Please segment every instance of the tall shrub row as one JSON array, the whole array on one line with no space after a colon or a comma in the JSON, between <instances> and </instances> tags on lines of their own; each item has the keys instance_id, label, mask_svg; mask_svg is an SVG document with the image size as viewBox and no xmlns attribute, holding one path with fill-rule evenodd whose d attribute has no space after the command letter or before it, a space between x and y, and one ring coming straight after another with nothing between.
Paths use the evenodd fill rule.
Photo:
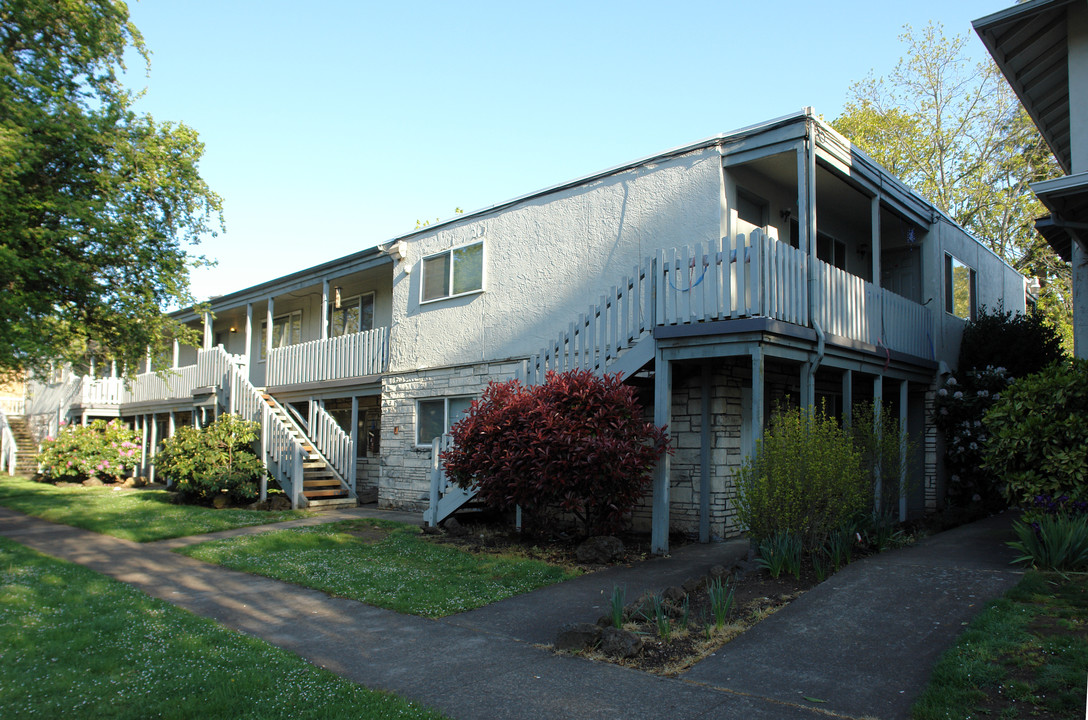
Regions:
<instances>
[{"instance_id":1,"label":"tall shrub row","mask_svg":"<svg viewBox=\"0 0 1088 720\"><path fill-rule=\"evenodd\" d=\"M107 421L99 419L87 425L63 425L56 437L48 437L42 442L38 460L43 478L51 482L80 482L94 477L105 482L116 482L134 469L140 461L139 435L118 420Z\"/></svg>"}]
</instances>

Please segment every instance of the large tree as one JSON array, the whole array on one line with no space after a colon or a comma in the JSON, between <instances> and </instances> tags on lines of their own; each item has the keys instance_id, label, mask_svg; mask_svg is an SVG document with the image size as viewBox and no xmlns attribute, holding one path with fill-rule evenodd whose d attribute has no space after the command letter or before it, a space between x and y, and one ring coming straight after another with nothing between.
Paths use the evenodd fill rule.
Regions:
<instances>
[{"instance_id":1,"label":"large tree","mask_svg":"<svg viewBox=\"0 0 1088 720\"><path fill-rule=\"evenodd\" d=\"M192 331L178 325L163 311L190 305L189 270L203 259L190 254L191 246L221 226L221 200L200 177L197 166L204 149L195 131L181 124L159 123L133 109L134 98L120 80L126 48L134 48L146 63L149 55L139 31L130 23L127 6L119 0L0 0L0 374L40 368L54 360L77 361L93 348L133 367L149 346L160 349L175 336L192 341Z\"/></svg>"},{"instance_id":2,"label":"large tree","mask_svg":"<svg viewBox=\"0 0 1088 720\"><path fill-rule=\"evenodd\" d=\"M1040 303L1047 315L1064 330L1070 327L1072 301L1069 269L1034 229L1034 220L1046 212L1030 190L1030 183L1060 174L1055 161L1032 122L989 57L979 64L967 57L970 35L946 37L941 26L931 23L919 33L907 25L899 39L906 45L906 54L888 77L867 77L851 86L843 113L832 125L1024 274L1039 279L1043 286Z\"/></svg>"}]
</instances>

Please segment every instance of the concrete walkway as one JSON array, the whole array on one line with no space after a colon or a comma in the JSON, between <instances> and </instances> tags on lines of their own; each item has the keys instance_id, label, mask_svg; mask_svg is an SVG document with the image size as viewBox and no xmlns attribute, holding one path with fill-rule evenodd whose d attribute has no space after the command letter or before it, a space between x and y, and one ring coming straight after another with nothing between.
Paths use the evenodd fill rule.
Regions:
<instances>
[{"instance_id":1,"label":"concrete walkway","mask_svg":"<svg viewBox=\"0 0 1088 720\"><path fill-rule=\"evenodd\" d=\"M1009 536L1010 516L1000 516L930 538L917 546L856 562L678 678L661 678L623 668L555 654L537 645L550 642L561 623L599 617L613 584L625 584L630 597L646 588L656 589L702 573L715 564L729 565L743 550L743 544L691 545L671 556L597 573L477 610L436 621L399 614L281 582L219 568L170 552L180 541L138 544L28 517L0 507L0 534L50 555L78 563L135 586L156 597L289 650L352 681L401 694L457 718L736 718L905 717L937 656L983 605L1015 584L1020 574L1009 569L1010 554L1001 542ZM354 509L323 516L328 520L350 517L390 517L380 510ZM229 535L263 531L246 527Z\"/></svg>"}]
</instances>

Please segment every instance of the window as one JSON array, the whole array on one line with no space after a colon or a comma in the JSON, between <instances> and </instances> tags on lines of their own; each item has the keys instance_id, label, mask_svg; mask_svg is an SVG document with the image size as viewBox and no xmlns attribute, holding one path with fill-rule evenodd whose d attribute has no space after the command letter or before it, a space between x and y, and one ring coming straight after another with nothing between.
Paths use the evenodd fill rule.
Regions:
<instances>
[{"instance_id":1,"label":"window","mask_svg":"<svg viewBox=\"0 0 1088 720\"><path fill-rule=\"evenodd\" d=\"M737 193L737 213L738 219L755 227L764 228L768 223L768 205L765 200L738 188Z\"/></svg>"},{"instance_id":2,"label":"window","mask_svg":"<svg viewBox=\"0 0 1088 720\"><path fill-rule=\"evenodd\" d=\"M818 231L817 234L817 258L839 269L846 270L846 246L844 242L837 240L826 234Z\"/></svg>"},{"instance_id":3,"label":"window","mask_svg":"<svg viewBox=\"0 0 1088 720\"><path fill-rule=\"evenodd\" d=\"M425 258L422 263L421 302L427 302L483 290L484 251L482 241Z\"/></svg>"},{"instance_id":4,"label":"window","mask_svg":"<svg viewBox=\"0 0 1088 720\"><path fill-rule=\"evenodd\" d=\"M373 329L374 325L374 293L368 293L363 295L353 297L341 302L340 308L331 309L330 337L337 337Z\"/></svg>"},{"instance_id":5,"label":"window","mask_svg":"<svg viewBox=\"0 0 1088 720\"><path fill-rule=\"evenodd\" d=\"M951 255L945 255L945 270L946 312L967 320L975 320L976 294L976 282L975 271L970 267Z\"/></svg>"},{"instance_id":6,"label":"window","mask_svg":"<svg viewBox=\"0 0 1088 720\"><path fill-rule=\"evenodd\" d=\"M434 438L448 432L451 426L459 420L462 414L470 408L473 397L469 396L462 397L438 398L417 401L417 445L423 446L431 444Z\"/></svg>"},{"instance_id":7,"label":"window","mask_svg":"<svg viewBox=\"0 0 1088 720\"><path fill-rule=\"evenodd\" d=\"M272 348L281 348L301 342L301 336L302 314L300 310L273 318L272 339ZM261 334L262 339L260 353L261 360L265 359L267 348L267 322L263 322Z\"/></svg>"}]
</instances>

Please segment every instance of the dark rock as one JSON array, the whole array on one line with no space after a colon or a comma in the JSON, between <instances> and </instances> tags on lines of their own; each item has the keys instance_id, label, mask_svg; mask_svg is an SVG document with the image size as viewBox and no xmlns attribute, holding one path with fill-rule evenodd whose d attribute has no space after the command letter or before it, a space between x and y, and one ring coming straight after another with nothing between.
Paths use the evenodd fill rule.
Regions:
<instances>
[{"instance_id":1,"label":"dark rock","mask_svg":"<svg viewBox=\"0 0 1088 720\"><path fill-rule=\"evenodd\" d=\"M558 633L555 643L556 650L563 651L573 651L585 649L596 645L602 636L602 628L594 623L571 623L563 626Z\"/></svg>"},{"instance_id":2,"label":"dark rock","mask_svg":"<svg viewBox=\"0 0 1088 720\"><path fill-rule=\"evenodd\" d=\"M442 533L440 527L424 524L422 526L422 533L426 535L438 535Z\"/></svg>"},{"instance_id":3,"label":"dark rock","mask_svg":"<svg viewBox=\"0 0 1088 720\"><path fill-rule=\"evenodd\" d=\"M682 588L688 595L699 591L706 587L708 578L704 575L690 578L683 583Z\"/></svg>"},{"instance_id":4,"label":"dark rock","mask_svg":"<svg viewBox=\"0 0 1088 720\"><path fill-rule=\"evenodd\" d=\"M620 658L629 658L635 656L641 651L643 644L642 639L634 633L626 630L610 627L603 630L601 638L601 651L609 657Z\"/></svg>"},{"instance_id":5,"label":"dark rock","mask_svg":"<svg viewBox=\"0 0 1088 720\"><path fill-rule=\"evenodd\" d=\"M714 565L709 572L709 576L711 580L720 578L724 581L729 575L729 570L721 565Z\"/></svg>"},{"instance_id":6,"label":"dark rock","mask_svg":"<svg viewBox=\"0 0 1088 720\"><path fill-rule=\"evenodd\" d=\"M601 628L611 627L613 624L612 620L611 615L603 615L596 620L596 625Z\"/></svg>"},{"instance_id":7,"label":"dark rock","mask_svg":"<svg viewBox=\"0 0 1088 720\"><path fill-rule=\"evenodd\" d=\"M217 494L213 499L212 504L213 508L218 509L222 509L226 508L230 505L230 501L227 495L221 494Z\"/></svg>"},{"instance_id":8,"label":"dark rock","mask_svg":"<svg viewBox=\"0 0 1088 720\"><path fill-rule=\"evenodd\" d=\"M291 509L291 504L287 497L282 495L276 495L268 498L266 502L268 503L268 510L273 511L282 511Z\"/></svg>"},{"instance_id":9,"label":"dark rock","mask_svg":"<svg viewBox=\"0 0 1088 720\"><path fill-rule=\"evenodd\" d=\"M682 588L675 586L668 587L661 593L664 600L674 603L681 603L686 594Z\"/></svg>"},{"instance_id":10,"label":"dark rock","mask_svg":"<svg viewBox=\"0 0 1088 720\"><path fill-rule=\"evenodd\" d=\"M443 522L442 525L447 534L453 537L461 537L467 535L468 530L459 523L454 517L450 517Z\"/></svg>"},{"instance_id":11,"label":"dark rock","mask_svg":"<svg viewBox=\"0 0 1088 720\"><path fill-rule=\"evenodd\" d=\"M618 538L611 536L595 536L587 539L576 549L576 557L578 562L586 564L608 564L623 557L625 552L624 544Z\"/></svg>"},{"instance_id":12,"label":"dark rock","mask_svg":"<svg viewBox=\"0 0 1088 720\"><path fill-rule=\"evenodd\" d=\"M90 477L82 482L82 486L93 487L97 487L105 485L101 480L96 477Z\"/></svg>"}]
</instances>

